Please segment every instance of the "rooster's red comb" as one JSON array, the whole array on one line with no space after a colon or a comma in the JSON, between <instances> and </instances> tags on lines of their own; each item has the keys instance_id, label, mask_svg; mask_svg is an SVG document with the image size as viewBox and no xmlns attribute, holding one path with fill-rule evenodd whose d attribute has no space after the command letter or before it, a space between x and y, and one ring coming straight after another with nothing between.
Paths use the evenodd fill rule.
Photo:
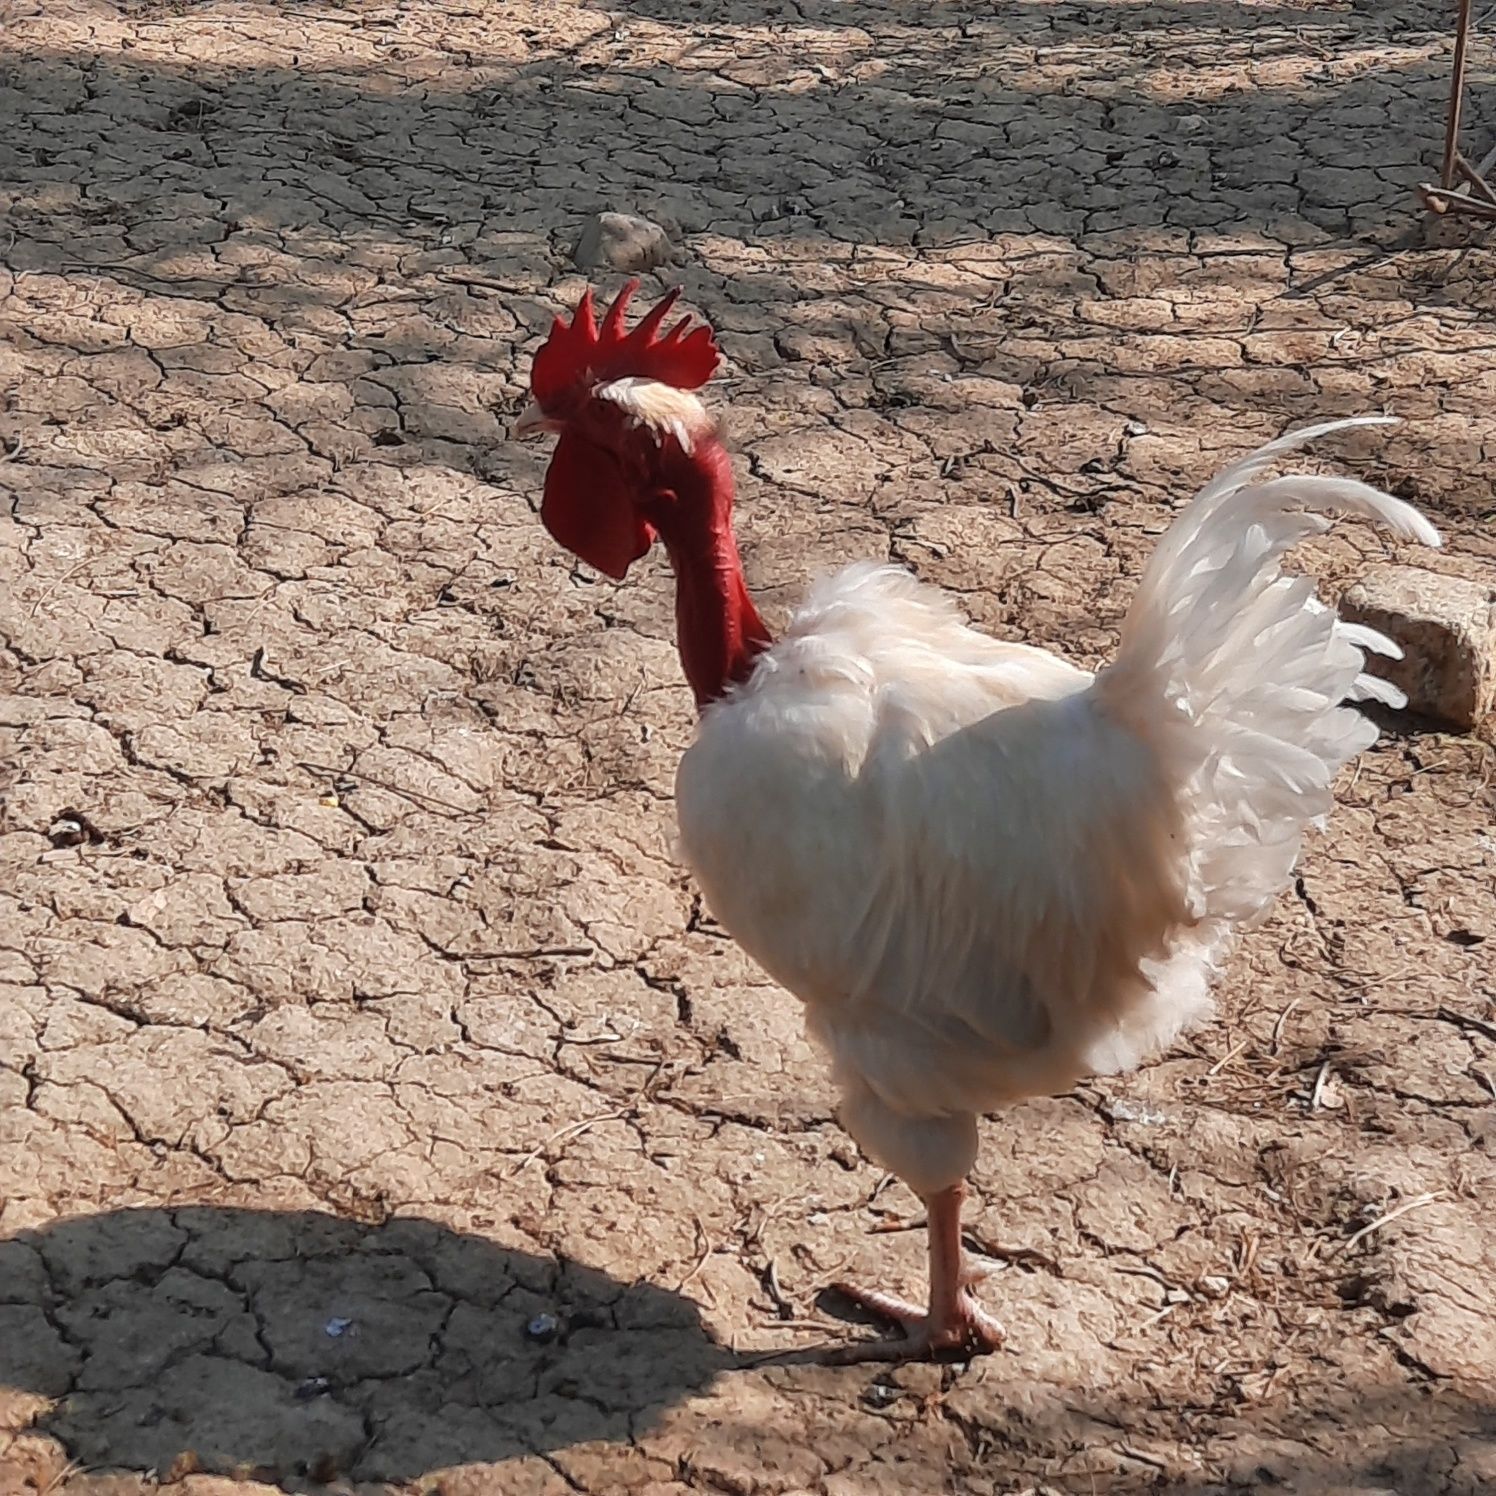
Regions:
<instances>
[{"instance_id":1,"label":"rooster's red comb","mask_svg":"<svg viewBox=\"0 0 1496 1496\"><path fill-rule=\"evenodd\" d=\"M569 323L559 316L533 362L531 381L532 395L542 409L550 410L563 405L571 391L605 381L629 377L651 379L682 389L697 389L708 381L720 363L720 353L710 328L701 323L692 328L689 313L661 335L660 328L680 294L679 287L668 292L627 335L623 332L624 315L639 282L636 278L624 285L598 327L594 320L592 287L584 293Z\"/></svg>"}]
</instances>

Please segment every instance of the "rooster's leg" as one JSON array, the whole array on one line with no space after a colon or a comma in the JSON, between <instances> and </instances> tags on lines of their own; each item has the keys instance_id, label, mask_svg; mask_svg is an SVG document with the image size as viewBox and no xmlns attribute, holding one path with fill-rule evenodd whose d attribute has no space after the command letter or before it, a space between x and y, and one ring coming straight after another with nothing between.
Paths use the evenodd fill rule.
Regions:
<instances>
[{"instance_id":1,"label":"rooster's leg","mask_svg":"<svg viewBox=\"0 0 1496 1496\"><path fill-rule=\"evenodd\" d=\"M960 1217L966 1187L958 1184L927 1198L930 1266L930 1306L927 1313L896 1297L839 1283L836 1290L879 1318L899 1324L905 1333L901 1338L839 1348L835 1358L849 1361L917 1358L945 1351L986 1352L996 1349L1003 1342L1003 1327L977 1304L969 1290L978 1275L967 1271L963 1258Z\"/></svg>"}]
</instances>

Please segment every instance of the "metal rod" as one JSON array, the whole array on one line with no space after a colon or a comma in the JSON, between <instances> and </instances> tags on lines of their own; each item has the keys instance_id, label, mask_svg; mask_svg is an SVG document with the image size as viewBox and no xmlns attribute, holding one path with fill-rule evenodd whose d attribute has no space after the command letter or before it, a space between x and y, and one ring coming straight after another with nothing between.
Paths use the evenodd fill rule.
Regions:
<instances>
[{"instance_id":1,"label":"metal rod","mask_svg":"<svg viewBox=\"0 0 1496 1496\"><path fill-rule=\"evenodd\" d=\"M1441 185L1446 191L1454 187L1461 116L1465 86L1466 62L1473 0L1460 0L1455 41L1451 90L1447 116Z\"/></svg>"}]
</instances>

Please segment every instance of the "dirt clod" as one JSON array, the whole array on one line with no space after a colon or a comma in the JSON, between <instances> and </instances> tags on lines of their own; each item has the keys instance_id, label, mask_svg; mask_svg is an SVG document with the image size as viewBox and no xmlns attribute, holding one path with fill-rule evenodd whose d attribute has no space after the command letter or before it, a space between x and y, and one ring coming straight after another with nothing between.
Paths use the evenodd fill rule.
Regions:
<instances>
[{"instance_id":1,"label":"dirt clod","mask_svg":"<svg viewBox=\"0 0 1496 1496\"><path fill-rule=\"evenodd\" d=\"M1345 617L1378 629L1402 649L1403 659L1376 659L1372 672L1385 677L1407 694L1409 708L1466 731L1476 726L1496 705L1496 587L1487 582L1440 575L1417 567L1384 565L1373 568L1345 594L1341 611Z\"/></svg>"}]
</instances>

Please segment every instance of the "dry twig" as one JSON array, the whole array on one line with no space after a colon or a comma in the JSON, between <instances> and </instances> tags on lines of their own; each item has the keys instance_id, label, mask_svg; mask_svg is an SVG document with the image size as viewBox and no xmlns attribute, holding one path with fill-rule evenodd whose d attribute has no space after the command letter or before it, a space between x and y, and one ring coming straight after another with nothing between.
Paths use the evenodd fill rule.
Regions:
<instances>
[{"instance_id":1,"label":"dry twig","mask_svg":"<svg viewBox=\"0 0 1496 1496\"><path fill-rule=\"evenodd\" d=\"M1404 1215L1444 1198L1447 1192L1442 1189L1414 1196L1362 1227L1344 1242L1342 1250L1348 1253L1362 1240Z\"/></svg>"}]
</instances>

